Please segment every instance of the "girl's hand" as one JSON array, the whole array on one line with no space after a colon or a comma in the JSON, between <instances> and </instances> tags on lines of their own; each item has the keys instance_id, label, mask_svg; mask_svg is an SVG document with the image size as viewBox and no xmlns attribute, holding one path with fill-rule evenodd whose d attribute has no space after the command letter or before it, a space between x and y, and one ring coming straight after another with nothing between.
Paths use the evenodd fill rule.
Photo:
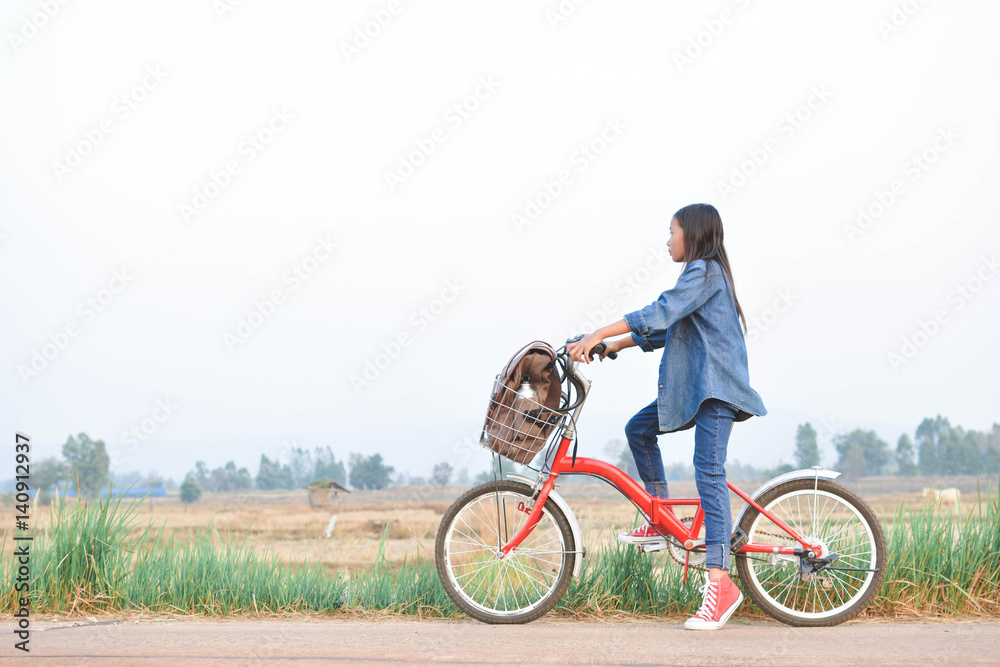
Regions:
<instances>
[{"instance_id":1,"label":"girl's hand","mask_svg":"<svg viewBox=\"0 0 1000 667\"><path fill-rule=\"evenodd\" d=\"M625 347L621 344L627 339L623 339L619 339L610 341L605 341L606 350L600 357L602 361L609 353L614 352L619 352Z\"/></svg>"},{"instance_id":2,"label":"girl's hand","mask_svg":"<svg viewBox=\"0 0 1000 667\"><path fill-rule=\"evenodd\" d=\"M578 341L567 345L566 349L570 359L579 362L590 363L589 353L593 347L602 342L602 338L596 333L588 334ZM601 359L606 356L602 354Z\"/></svg>"}]
</instances>

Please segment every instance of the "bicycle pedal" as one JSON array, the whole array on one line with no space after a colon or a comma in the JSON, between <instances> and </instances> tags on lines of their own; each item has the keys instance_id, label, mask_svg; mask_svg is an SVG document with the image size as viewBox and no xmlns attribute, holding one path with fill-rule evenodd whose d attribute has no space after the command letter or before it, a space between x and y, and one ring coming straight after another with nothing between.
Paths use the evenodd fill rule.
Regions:
<instances>
[{"instance_id":1,"label":"bicycle pedal","mask_svg":"<svg viewBox=\"0 0 1000 667\"><path fill-rule=\"evenodd\" d=\"M648 553L666 549L669 547L669 543L665 539L664 541L639 545L641 549L644 553Z\"/></svg>"}]
</instances>

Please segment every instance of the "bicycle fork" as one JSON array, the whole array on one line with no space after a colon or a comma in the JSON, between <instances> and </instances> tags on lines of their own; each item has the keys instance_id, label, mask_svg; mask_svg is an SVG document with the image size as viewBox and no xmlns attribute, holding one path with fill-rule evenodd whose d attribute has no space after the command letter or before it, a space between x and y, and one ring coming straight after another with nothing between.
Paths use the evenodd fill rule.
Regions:
<instances>
[{"instance_id":1,"label":"bicycle fork","mask_svg":"<svg viewBox=\"0 0 1000 667\"><path fill-rule=\"evenodd\" d=\"M573 577L578 576L582 568L583 560L587 553L587 549L583 544L583 536L581 528L575 514L564 498L554 489L555 483L555 476L550 475L536 498L525 523L517 533L498 550L498 558L507 556L510 552L518 547L539 522L546 502L550 502L559 508L569 524L574 542L574 551L579 557L575 559L573 570ZM514 473L507 473L507 480L522 483L530 487L534 487L538 481L534 478Z\"/></svg>"},{"instance_id":2,"label":"bicycle fork","mask_svg":"<svg viewBox=\"0 0 1000 667\"><path fill-rule=\"evenodd\" d=\"M553 488L556 476L551 474L542 487L532 507L527 519L515 535L505 544L501 546L497 555L500 560L507 556L513 549L517 548L526 537L540 521L543 508Z\"/></svg>"}]
</instances>

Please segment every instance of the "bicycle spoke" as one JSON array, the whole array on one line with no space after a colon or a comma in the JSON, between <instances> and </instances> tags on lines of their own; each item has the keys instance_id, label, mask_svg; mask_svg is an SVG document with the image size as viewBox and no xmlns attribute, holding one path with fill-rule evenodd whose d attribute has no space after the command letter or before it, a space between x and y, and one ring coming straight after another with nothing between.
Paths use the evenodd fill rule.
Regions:
<instances>
[{"instance_id":1,"label":"bicycle spoke","mask_svg":"<svg viewBox=\"0 0 1000 667\"><path fill-rule=\"evenodd\" d=\"M457 595L467 603L497 618L522 614L543 604L559 581L565 582L566 554L572 553L564 542L564 534L547 508L542 510L538 520L519 545L503 558L498 558L498 547L488 544L495 539L501 546L523 530L530 514L522 509L530 498L501 488L499 499L493 490L471 501L455 514L449 528L446 551L450 585L449 595ZM497 523L509 534L495 532ZM493 516L498 507L505 516Z\"/></svg>"},{"instance_id":2,"label":"bicycle spoke","mask_svg":"<svg viewBox=\"0 0 1000 667\"><path fill-rule=\"evenodd\" d=\"M515 559L510 562L510 567L518 571L522 576L521 580L526 579L532 583L532 585L536 587L536 593L537 591L537 582L536 578L526 571L524 566L525 564L517 562Z\"/></svg>"},{"instance_id":3,"label":"bicycle spoke","mask_svg":"<svg viewBox=\"0 0 1000 667\"><path fill-rule=\"evenodd\" d=\"M495 565L495 561L491 561L484 564L480 567L476 569L469 572L464 573L460 575L456 575L456 580L475 575L489 567Z\"/></svg>"},{"instance_id":4,"label":"bicycle spoke","mask_svg":"<svg viewBox=\"0 0 1000 667\"><path fill-rule=\"evenodd\" d=\"M469 510L472 515L488 529L497 540L498 545L499 547L500 541L499 534L493 525L493 522L489 520L489 516L487 513L487 517L484 521L477 510L480 508L470 506ZM468 524L463 517L463 521L468 527ZM482 507L482 502L478 504ZM469 526L471 530L473 528Z\"/></svg>"},{"instance_id":5,"label":"bicycle spoke","mask_svg":"<svg viewBox=\"0 0 1000 667\"><path fill-rule=\"evenodd\" d=\"M523 582L525 578L530 582L536 593L544 592L539 590L538 581L535 577L531 576L530 573L525 572L523 568L528 566L524 563L519 563L515 561L511 561L510 565L511 569L517 570L523 577L519 580L523 591ZM542 583L548 587L548 583L542 577Z\"/></svg>"},{"instance_id":6,"label":"bicycle spoke","mask_svg":"<svg viewBox=\"0 0 1000 667\"><path fill-rule=\"evenodd\" d=\"M810 576L806 558L801 564L798 557L782 566L763 555L745 557L739 573L755 601L774 617L794 625L821 625L834 618L834 623L849 619L862 608L878 590L885 572L864 572L880 565L885 545L881 527L866 504L857 501L850 491L830 481L793 480L772 490L761 506L801 535L822 545L822 556L836 555L837 559L829 567L842 569L821 569ZM745 527L750 542L765 545L795 545L787 533L761 512L756 512Z\"/></svg>"},{"instance_id":7,"label":"bicycle spoke","mask_svg":"<svg viewBox=\"0 0 1000 667\"><path fill-rule=\"evenodd\" d=\"M473 540L478 540L478 542L474 542L469 544L478 544L483 547L489 551L493 551L493 547L492 547L476 535L470 535L465 533L461 531L456 528L455 531L464 537L469 538Z\"/></svg>"},{"instance_id":8,"label":"bicycle spoke","mask_svg":"<svg viewBox=\"0 0 1000 667\"><path fill-rule=\"evenodd\" d=\"M462 533L465 537L469 537L470 539L479 540L482 544L488 548L492 548L476 528L467 521L465 517L460 515L459 519L473 535ZM458 529L456 525L456 532Z\"/></svg>"},{"instance_id":9,"label":"bicycle spoke","mask_svg":"<svg viewBox=\"0 0 1000 667\"><path fill-rule=\"evenodd\" d=\"M521 563L522 566L535 571L542 575L544 581L544 577L549 576L543 571L539 569L533 567L524 562Z\"/></svg>"}]
</instances>

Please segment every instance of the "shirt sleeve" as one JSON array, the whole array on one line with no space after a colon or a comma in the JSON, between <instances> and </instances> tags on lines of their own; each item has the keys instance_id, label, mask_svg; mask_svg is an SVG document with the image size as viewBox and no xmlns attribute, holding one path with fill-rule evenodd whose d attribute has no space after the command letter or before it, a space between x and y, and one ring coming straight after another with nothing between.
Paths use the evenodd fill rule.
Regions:
<instances>
[{"instance_id":1,"label":"shirt sleeve","mask_svg":"<svg viewBox=\"0 0 1000 667\"><path fill-rule=\"evenodd\" d=\"M665 342L666 330L660 332L652 333L647 336L640 336L632 330L631 337L642 350L646 352L651 352L655 350L664 347Z\"/></svg>"},{"instance_id":2,"label":"shirt sleeve","mask_svg":"<svg viewBox=\"0 0 1000 667\"><path fill-rule=\"evenodd\" d=\"M624 318L631 330L633 338L644 351L650 351L664 346L666 330L676 322L690 314L706 302L718 288L716 281L710 281L706 287L706 268L704 260L695 260L684 272L674 287L662 293L655 302L639 310L625 314Z\"/></svg>"}]
</instances>

